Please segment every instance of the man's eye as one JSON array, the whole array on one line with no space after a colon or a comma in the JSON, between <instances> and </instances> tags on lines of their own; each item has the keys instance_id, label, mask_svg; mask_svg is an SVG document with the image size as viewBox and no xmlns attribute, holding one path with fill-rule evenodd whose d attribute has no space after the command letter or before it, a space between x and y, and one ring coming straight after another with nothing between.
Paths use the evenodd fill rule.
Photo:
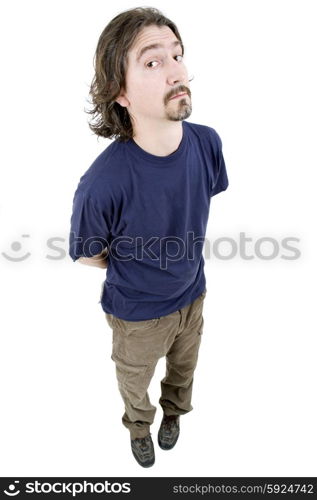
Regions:
<instances>
[{"instance_id":1,"label":"man's eye","mask_svg":"<svg viewBox=\"0 0 317 500\"><path fill-rule=\"evenodd\" d=\"M156 61L151 61L146 64L147 67L151 67L149 65L154 62L158 62Z\"/></svg>"},{"instance_id":2,"label":"man's eye","mask_svg":"<svg viewBox=\"0 0 317 500\"><path fill-rule=\"evenodd\" d=\"M159 62L155 60L149 62L145 65L148 67L154 67L152 66L148 66L152 64L152 63ZM182 58L183 58L183 55L176 55L175 58L179 57Z\"/></svg>"}]
</instances>

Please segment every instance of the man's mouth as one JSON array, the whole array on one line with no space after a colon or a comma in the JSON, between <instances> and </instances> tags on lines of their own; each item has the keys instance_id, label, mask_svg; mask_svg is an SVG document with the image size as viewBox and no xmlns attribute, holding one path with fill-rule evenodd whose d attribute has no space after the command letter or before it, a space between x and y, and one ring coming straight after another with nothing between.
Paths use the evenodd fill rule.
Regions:
<instances>
[{"instance_id":1,"label":"man's mouth","mask_svg":"<svg viewBox=\"0 0 317 500\"><path fill-rule=\"evenodd\" d=\"M186 92L182 92L184 93L181 93L177 95L172 97L170 100L183 96L188 94Z\"/></svg>"}]
</instances>

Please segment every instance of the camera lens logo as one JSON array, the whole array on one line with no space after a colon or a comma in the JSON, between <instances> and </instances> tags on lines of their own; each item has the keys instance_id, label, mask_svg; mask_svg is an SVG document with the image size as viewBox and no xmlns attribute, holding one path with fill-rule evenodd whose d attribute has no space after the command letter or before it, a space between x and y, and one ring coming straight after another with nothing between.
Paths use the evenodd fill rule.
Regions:
<instances>
[{"instance_id":1,"label":"camera lens logo","mask_svg":"<svg viewBox=\"0 0 317 500\"><path fill-rule=\"evenodd\" d=\"M16 485L14 484L10 484L8 488L11 491L8 491L4 490L4 493L9 496L15 496L19 494L20 492L20 490L14 490L16 489ZM18 479L17 481L14 481L14 483L19 483Z\"/></svg>"}]
</instances>

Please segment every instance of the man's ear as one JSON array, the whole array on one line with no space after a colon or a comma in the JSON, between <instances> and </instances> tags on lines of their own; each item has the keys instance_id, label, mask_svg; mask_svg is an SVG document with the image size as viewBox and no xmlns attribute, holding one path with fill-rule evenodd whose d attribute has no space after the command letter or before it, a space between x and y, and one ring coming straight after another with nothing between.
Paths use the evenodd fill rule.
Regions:
<instances>
[{"instance_id":1,"label":"man's ear","mask_svg":"<svg viewBox=\"0 0 317 500\"><path fill-rule=\"evenodd\" d=\"M122 93L114 100L118 103L123 107L128 107L130 103L129 101L123 93Z\"/></svg>"}]
</instances>

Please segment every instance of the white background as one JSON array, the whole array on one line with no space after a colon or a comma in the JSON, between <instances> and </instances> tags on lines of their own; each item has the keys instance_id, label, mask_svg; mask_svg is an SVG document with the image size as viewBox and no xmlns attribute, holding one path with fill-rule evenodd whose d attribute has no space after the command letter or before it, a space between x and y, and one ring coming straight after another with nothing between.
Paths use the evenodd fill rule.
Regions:
<instances>
[{"instance_id":1,"label":"white background","mask_svg":"<svg viewBox=\"0 0 317 500\"><path fill-rule=\"evenodd\" d=\"M72 262L68 254L68 237L73 195L80 177L111 141L94 136L88 126L89 86L93 76L93 57L99 35L109 21L124 9L144 5L121 1L37 1L1 3L1 182L0 187L1 357L1 476L316 476L316 121L316 34L313 1L160 1L145 5L157 7L178 25L185 47L185 62L194 79L191 83L193 111L189 121L214 127L221 137L230 184L228 190L212 198L207 238L211 243L210 255L205 257L207 289L204 312L205 326L193 392L193 411L181 418L181 434L176 447L166 453L158 447L156 435L163 415L157 400L166 365L161 358L149 389L151 400L158 408L151 431L156 451L156 464L148 470L140 467L131 454L128 430L120 423L124 407L118 390L111 353L111 332L98 301L106 271ZM247 243L247 254L255 257L248 261L238 253L233 259L217 259L211 248L215 238L230 237L239 246L239 233L252 239ZM263 237L275 238L279 254L271 260L255 254L255 242ZM281 257L294 255L281 246L287 236L299 239L291 244L300 250L300 257L290 261ZM272 253L271 243L259 246L263 255ZM55 250L48 248L48 238L54 238ZM230 246L223 244L221 253L230 252Z\"/></svg>"}]
</instances>

